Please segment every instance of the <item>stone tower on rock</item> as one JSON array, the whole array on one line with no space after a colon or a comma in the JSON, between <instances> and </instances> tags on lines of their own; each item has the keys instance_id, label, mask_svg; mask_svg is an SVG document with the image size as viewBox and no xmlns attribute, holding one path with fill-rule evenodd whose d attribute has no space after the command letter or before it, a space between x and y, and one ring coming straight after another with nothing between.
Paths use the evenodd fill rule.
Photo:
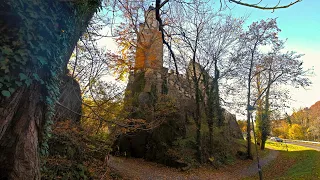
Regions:
<instances>
[{"instance_id":1,"label":"stone tower on rock","mask_svg":"<svg viewBox=\"0 0 320 180\"><path fill-rule=\"evenodd\" d=\"M194 145L196 125L193 120L195 109L195 91L194 84L189 75L194 73L190 65L186 70L187 74L176 74L163 66L163 47L162 34L159 30L159 25L155 13L155 9L151 5L145 13L145 22L140 24L139 31L137 35L137 45L134 70L130 72L129 79L126 89L124 110L128 115L127 119L129 125L133 126L140 121L134 121L143 119L147 124L145 125L146 129L151 126L150 130L135 130L131 132L127 132L120 135L114 145L114 148L121 154L137 157L166 164L170 166L181 167L187 166L188 163L182 159L185 157L195 158L195 143ZM223 109L224 122L222 134L215 134L229 144L233 145L231 142L232 138L243 138L240 129L236 121L236 117L227 111ZM197 76L205 76L212 81L212 77L205 70L200 64L196 64L196 72ZM201 93L204 100L202 102L208 103L205 86L201 84ZM205 114L205 108L201 108L202 114ZM210 138L204 136L203 142ZM188 147L184 146L181 142L186 142ZM192 154L184 154L189 151Z\"/></svg>"},{"instance_id":2,"label":"stone tower on rock","mask_svg":"<svg viewBox=\"0 0 320 180\"><path fill-rule=\"evenodd\" d=\"M159 30L159 24L157 20L156 19L155 8L151 6L150 6L148 10L145 12L145 23L141 23L139 27L138 39L137 46L135 64L135 69L138 70L149 68L154 69L160 69L162 68L163 60L163 50L162 35L160 31Z\"/></svg>"}]
</instances>

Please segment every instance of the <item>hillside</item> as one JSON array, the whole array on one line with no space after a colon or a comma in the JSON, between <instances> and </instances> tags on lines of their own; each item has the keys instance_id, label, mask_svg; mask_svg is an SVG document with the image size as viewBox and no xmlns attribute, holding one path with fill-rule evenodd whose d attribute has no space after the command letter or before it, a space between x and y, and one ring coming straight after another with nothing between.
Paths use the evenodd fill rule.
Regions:
<instances>
[{"instance_id":1,"label":"hillside","mask_svg":"<svg viewBox=\"0 0 320 180\"><path fill-rule=\"evenodd\" d=\"M289 116L286 118L281 120L277 120L272 122L272 135L274 136L278 136L284 138L315 141L320 141L320 101L317 101L317 102L308 108L309 107L303 108L298 109L300 110L295 111Z\"/></svg>"}]
</instances>

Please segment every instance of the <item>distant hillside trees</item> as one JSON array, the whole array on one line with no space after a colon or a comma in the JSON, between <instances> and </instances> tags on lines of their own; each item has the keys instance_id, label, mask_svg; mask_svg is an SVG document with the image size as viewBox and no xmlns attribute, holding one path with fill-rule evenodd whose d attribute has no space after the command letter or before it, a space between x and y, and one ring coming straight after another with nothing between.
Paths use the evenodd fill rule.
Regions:
<instances>
[{"instance_id":1,"label":"distant hillside trees","mask_svg":"<svg viewBox=\"0 0 320 180\"><path fill-rule=\"evenodd\" d=\"M315 141L320 141L320 118L319 114L320 110L320 101L317 101L316 103L309 108L302 108L298 110L296 110L289 116L284 120L276 120L272 122L272 135L275 136L292 139L306 140ZM285 120L290 118L290 121Z\"/></svg>"},{"instance_id":2,"label":"distant hillside trees","mask_svg":"<svg viewBox=\"0 0 320 180\"><path fill-rule=\"evenodd\" d=\"M302 139L304 138L304 134L302 126L298 124L292 124L288 130L288 137L291 139Z\"/></svg>"}]
</instances>

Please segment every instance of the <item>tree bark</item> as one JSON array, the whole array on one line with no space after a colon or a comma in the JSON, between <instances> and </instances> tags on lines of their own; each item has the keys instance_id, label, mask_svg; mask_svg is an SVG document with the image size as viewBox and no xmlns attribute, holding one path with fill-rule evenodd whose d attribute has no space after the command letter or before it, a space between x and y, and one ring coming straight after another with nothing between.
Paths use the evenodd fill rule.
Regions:
<instances>
[{"instance_id":1,"label":"tree bark","mask_svg":"<svg viewBox=\"0 0 320 180\"><path fill-rule=\"evenodd\" d=\"M253 159L251 151L251 130L250 123L251 125L250 118L250 113L248 108L250 107L250 103L251 89L251 78L252 66L253 62L251 61L250 71L248 79L248 84L247 101L247 158L249 159Z\"/></svg>"},{"instance_id":2,"label":"tree bark","mask_svg":"<svg viewBox=\"0 0 320 180\"><path fill-rule=\"evenodd\" d=\"M39 96L41 89L39 85L35 84L28 88L21 88L10 98L1 100L0 117L0 127L1 131L0 138L0 179L4 178L11 179L40 179L38 148L41 123L43 122L45 107Z\"/></svg>"},{"instance_id":3,"label":"tree bark","mask_svg":"<svg viewBox=\"0 0 320 180\"><path fill-rule=\"evenodd\" d=\"M213 154L213 124L208 124L209 128L209 152L212 157Z\"/></svg>"},{"instance_id":4,"label":"tree bark","mask_svg":"<svg viewBox=\"0 0 320 180\"><path fill-rule=\"evenodd\" d=\"M250 131L251 133L250 120L250 114L248 110L247 111L247 158L249 159L253 159L251 151L251 136Z\"/></svg>"},{"instance_id":5,"label":"tree bark","mask_svg":"<svg viewBox=\"0 0 320 180\"><path fill-rule=\"evenodd\" d=\"M268 84L265 97L265 106L263 111L262 120L262 127L261 142L260 149L263 150L264 150L266 141L269 134L269 129L270 131L269 125L270 127L269 114L270 105L269 100L271 84L271 68L270 68L268 76Z\"/></svg>"},{"instance_id":6,"label":"tree bark","mask_svg":"<svg viewBox=\"0 0 320 180\"><path fill-rule=\"evenodd\" d=\"M252 105L250 105L251 92L251 88L252 76L253 68L254 54L258 45L259 39L255 42L253 49L251 51L250 65L248 77L248 81L247 102L247 158L249 159L253 159L251 151L251 136L250 117L250 113L248 108Z\"/></svg>"},{"instance_id":7,"label":"tree bark","mask_svg":"<svg viewBox=\"0 0 320 180\"><path fill-rule=\"evenodd\" d=\"M202 163L202 151L201 134L201 123L200 100L201 102L199 86L199 81L197 78L196 74L195 61L193 63L193 80L195 89L195 93L196 109L194 116L194 120L196 124L197 130L196 136L197 150L198 161L201 163Z\"/></svg>"},{"instance_id":8,"label":"tree bark","mask_svg":"<svg viewBox=\"0 0 320 180\"><path fill-rule=\"evenodd\" d=\"M223 125L222 110L220 103L219 86L218 82L219 78L219 71L217 65L217 59L215 59L215 75L211 83L210 81L210 77L207 73L206 75L203 71L205 89L206 89L207 102L203 105L207 104L206 110L207 122L209 129L209 152L212 157L213 153L213 130L214 122L217 127L222 127ZM220 132L223 133L223 131Z\"/></svg>"},{"instance_id":9,"label":"tree bark","mask_svg":"<svg viewBox=\"0 0 320 180\"><path fill-rule=\"evenodd\" d=\"M262 138L261 141L260 149L262 150L266 149L265 148L266 139L264 138Z\"/></svg>"},{"instance_id":10,"label":"tree bark","mask_svg":"<svg viewBox=\"0 0 320 180\"><path fill-rule=\"evenodd\" d=\"M0 60L7 59L9 63L16 61L15 55L20 51L28 52L28 59L24 67L12 68L8 73L0 68L0 77L6 76L12 78L13 82L19 80L20 72L30 77L35 74L39 76L45 83L42 84L34 79L29 86L23 83L15 91L10 97L5 97L0 93L0 179L40 179L39 152L39 145L44 125L48 119L45 119L50 106L44 100L52 90L48 88L47 84L52 82L58 84L59 79L53 77L60 77L67 64L76 43L82 34L89 22L95 10L94 8L87 12L76 16L75 9L78 4L65 1L52 1L42 0L38 1L28 0L21 1L11 0L6 0L0 6L0 48L7 47L11 48L12 54L7 56L0 52ZM40 66L40 56L46 58L45 65ZM25 32L30 33L30 37L21 36L18 32ZM58 69L57 74L47 73L54 68ZM43 40L35 40L39 34ZM13 41L18 41L20 45L14 45ZM26 66L30 72L24 72ZM30 39L35 43L30 45ZM38 50L46 46L45 50ZM32 21L37 23L30 25ZM63 40L58 38L64 36ZM53 81L46 81L49 79Z\"/></svg>"}]
</instances>

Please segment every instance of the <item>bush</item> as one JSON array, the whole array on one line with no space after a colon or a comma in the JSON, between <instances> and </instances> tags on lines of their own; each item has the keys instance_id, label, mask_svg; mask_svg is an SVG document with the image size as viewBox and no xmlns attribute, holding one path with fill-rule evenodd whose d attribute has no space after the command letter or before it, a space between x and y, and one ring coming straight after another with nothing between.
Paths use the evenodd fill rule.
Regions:
<instances>
[{"instance_id":1,"label":"bush","mask_svg":"<svg viewBox=\"0 0 320 180\"><path fill-rule=\"evenodd\" d=\"M91 135L86 132L79 124L75 124L70 121L62 121L56 123L53 128L53 134L49 142L49 157L42 157L42 179L93 179L106 171L106 167L102 165L105 157L110 151L110 143L108 138L99 134L95 135Z\"/></svg>"}]
</instances>

